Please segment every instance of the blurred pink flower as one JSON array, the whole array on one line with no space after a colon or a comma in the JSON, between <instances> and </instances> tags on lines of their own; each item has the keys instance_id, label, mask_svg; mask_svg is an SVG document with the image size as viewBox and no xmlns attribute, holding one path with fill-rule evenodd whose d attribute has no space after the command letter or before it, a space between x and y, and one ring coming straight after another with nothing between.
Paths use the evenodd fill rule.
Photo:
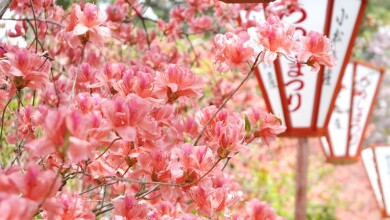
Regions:
<instances>
[{"instance_id":1,"label":"blurred pink flower","mask_svg":"<svg viewBox=\"0 0 390 220\"><path fill-rule=\"evenodd\" d=\"M38 204L28 199L26 199L15 194L9 194L1 192L0 193L0 211L1 215L0 219L5 220L31 219L33 219L33 218L36 213L38 209Z\"/></svg>"},{"instance_id":2,"label":"blurred pink flower","mask_svg":"<svg viewBox=\"0 0 390 220\"><path fill-rule=\"evenodd\" d=\"M277 215L275 210L268 204L257 199L252 199L254 200L249 201L246 206L246 210L249 217L248 219L255 220L282 220L282 218Z\"/></svg>"},{"instance_id":3,"label":"blurred pink flower","mask_svg":"<svg viewBox=\"0 0 390 220\"><path fill-rule=\"evenodd\" d=\"M114 214L117 215L125 217L127 219L141 220L146 218L148 213L148 211L147 204L142 201L138 201L132 196L128 195L123 199L118 200L114 202Z\"/></svg>"},{"instance_id":4,"label":"blurred pink flower","mask_svg":"<svg viewBox=\"0 0 390 220\"><path fill-rule=\"evenodd\" d=\"M66 193L62 192L57 196L58 202L62 205L63 211L58 215L54 215L50 213L48 213L46 217L49 219L74 220L75 219L89 220L93 220L97 218L95 215L91 210L92 207L90 202L86 199L76 193L71 195L70 195Z\"/></svg>"}]
</instances>

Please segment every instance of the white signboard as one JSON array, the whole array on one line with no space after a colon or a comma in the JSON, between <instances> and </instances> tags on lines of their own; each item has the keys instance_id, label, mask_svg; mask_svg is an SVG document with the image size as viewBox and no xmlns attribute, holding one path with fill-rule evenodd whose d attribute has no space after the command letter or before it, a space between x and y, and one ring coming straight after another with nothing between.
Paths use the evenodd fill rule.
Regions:
<instances>
[{"instance_id":1,"label":"white signboard","mask_svg":"<svg viewBox=\"0 0 390 220\"><path fill-rule=\"evenodd\" d=\"M349 142L350 147L349 154L351 156L356 155L360 146L359 146L363 138L365 129L367 125L370 111L374 103L374 99L378 89L382 74L380 71L361 65L356 65L356 71L354 93L353 105L352 110L352 117L350 129Z\"/></svg>"},{"instance_id":2,"label":"white signboard","mask_svg":"<svg viewBox=\"0 0 390 220\"><path fill-rule=\"evenodd\" d=\"M318 127L325 127L325 120L328 114L330 104L333 96L329 94L334 94L335 88L338 80L341 73L343 64L349 60L349 55L347 56L348 47L350 43L353 43L352 34L354 29L355 23L358 18L359 11L362 4L362 0L335 0L332 16L332 23L330 31L329 38L331 41L334 48L334 56L337 60L336 66L331 69L325 68L324 74L324 78L320 102L319 114L317 124Z\"/></svg>"},{"instance_id":3,"label":"white signboard","mask_svg":"<svg viewBox=\"0 0 390 220\"><path fill-rule=\"evenodd\" d=\"M372 188L374 193L374 195L380 210L383 210L384 206L380 189L379 181L377 172L374 160L374 156L373 149L371 148L367 148L362 151L362 157L365 168Z\"/></svg>"},{"instance_id":4,"label":"white signboard","mask_svg":"<svg viewBox=\"0 0 390 220\"><path fill-rule=\"evenodd\" d=\"M350 121L351 107L352 103L353 83L353 64L348 64L342 82L342 86L336 100L336 103L331 116L328 127L328 132L329 140L326 139L326 137L322 137L321 139L327 158L333 155L337 157L347 155L348 143L348 135Z\"/></svg>"},{"instance_id":5,"label":"white signboard","mask_svg":"<svg viewBox=\"0 0 390 220\"><path fill-rule=\"evenodd\" d=\"M378 146L374 148L374 153L377 166L378 175L379 179L379 183L381 187L381 189L384 205L386 211L386 215L390 217L390 147L388 146Z\"/></svg>"},{"instance_id":6,"label":"white signboard","mask_svg":"<svg viewBox=\"0 0 390 220\"><path fill-rule=\"evenodd\" d=\"M337 158L357 158L359 155L364 135L365 130L369 121L371 111L375 103L375 99L379 89L381 80L383 75L383 71L369 67L367 64L359 63L354 63L347 66L342 83L342 89L337 97L335 107L333 111L327 128L327 132L326 136L321 138L322 144L327 157L331 160Z\"/></svg>"}]
</instances>

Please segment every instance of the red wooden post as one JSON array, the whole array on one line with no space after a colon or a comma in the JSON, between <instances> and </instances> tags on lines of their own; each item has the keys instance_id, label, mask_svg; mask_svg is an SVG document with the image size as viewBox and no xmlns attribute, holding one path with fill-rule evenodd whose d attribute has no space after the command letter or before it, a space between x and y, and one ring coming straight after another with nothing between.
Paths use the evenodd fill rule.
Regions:
<instances>
[{"instance_id":1,"label":"red wooden post","mask_svg":"<svg viewBox=\"0 0 390 220\"><path fill-rule=\"evenodd\" d=\"M299 138L298 145L297 153L296 174L296 186L295 209L295 220L306 220L306 208L307 198L306 194L307 190L307 179L308 171L309 157L309 153L308 138Z\"/></svg>"}]
</instances>

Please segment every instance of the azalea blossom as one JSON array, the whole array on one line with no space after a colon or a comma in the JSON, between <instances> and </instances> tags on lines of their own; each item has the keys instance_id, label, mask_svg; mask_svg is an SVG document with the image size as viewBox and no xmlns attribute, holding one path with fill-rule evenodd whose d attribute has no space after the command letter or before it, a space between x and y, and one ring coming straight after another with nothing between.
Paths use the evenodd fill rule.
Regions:
<instances>
[{"instance_id":1,"label":"azalea blossom","mask_svg":"<svg viewBox=\"0 0 390 220\"><path fill-rule=\"evenodd\" d=\"M293 37L295 30L294 26L286 23L275 16L270 16L265 23L261 23L256 27L252 27L248 29L248 33L250 36L251 41L250 45L253 46L256 53L263 52L261 57L265 63L269 64L275 60L279 55L283 55L289 58L294 60L292 54L295 48L295 41Z\"/></svg>"},{"instance_id":2,"label":"azalea blossom","mask_svg":"<svg viewBox=\"0 0 390 220\"><path fill-rule=\"evenodd\" d=\"M329 39L325 36L317 32L311 31L305 36L301 36L300 41L301 49L298 54L298 61L306 63L313 68L314 71L319 71L320 65L324 65L331 68L336 64L336 60L333 56L331 44Z\"/></svg>"},{"instance_id":3,"label":"azalea blossom","mask_svg":"<svg viewBox=\"0 0 390 220\"><path fill-rule=\"evenodd\" d=\"M229 32L224 35L218 34L213 38L214 45L212 53L213 53L213 62L215 66L217 71L226 72L232 68L237 67L240 72L247 73L250 67L249 68L248 62L252 62L253 58L254 52L253 48L248 44L249 36L247 32L241 32L237 34Z\"/></svg>"},{"instance_id":4,"label":"azalea blossom","mask_svg":"<svg viewBox=\"0 0 390 220\"><path fill-rule=\"evenodd\" d=\"M170 64L165 68L163 72L156 76L156 80L155 84L157 88L156 89L156 93L158 97L162 97L169 102L173 102L181 97L196 98L200 98L202 95L201 90L203 86L203 81L201 77L194 74L190 69L184 68L178 65Z\"/></svg>"},{"instance_id":5,"label":"azalea blossom","mask_svg":"<svg viewBox=\"0 0 390 220\"><path fill-rule=\"evenodd\" d=\"M34 89L45 89L49 82L48 72L49 72L51 66L50 62L47 58L38 56L37 54L32 53L26 49L16 49L16 52L10 52L3 54L7 59L0 60L0 72L5 75L12 79L12 83L17 89L21 89L27 87Z\"/></svg>"},{"instance_id":6,"label":"azalea blossom","mask_svg":"<svg viewBox=\"0 0 390 220\"><path fill-rule=\"evenodd\" d=\"M139 219L139 220L143 219L147 216L148 212L147 204L141 201L137 201L133 196L127 196L122 199L120 199L114 202L114 213L117 215L125 217L125 219Z\"/></svg>"},{"instance_id":7,"label":"azalea blossom","mask_svg":"<svg viewBox=\"0 0 390 220\"><path fill-rule=\"evenodd\" d=\"M281 120L276 116L270 113L264 112L265 111L260 111L257 109L253 109L248 116L249 119L253 130L254 130L254 134L253 132L254 137L259 137L264 143L268 145L273 141L275 140L277 135L280 134L286 130L285 126L281 124Z\"/></svg>"},{"instance_id":8,"label":"azalea blossom","mask_svg":"<svg viewBox=\"0 0 390 220\"><path fill-rule=\"evenodd\" d=\"M71 42L72 47L77 45L75 42L78 38L81 44L85 44L89 41L93 43L98 44L102 43L104 37L110 37L110 31L108 27L101 26L107 21L107 16L103 13L99 11L98 7L94 4L86 3L82 10L79 4L74 5L72 12L69 18L68 24L66 28L67 31L72 33L73 38Z\"/></svg>"}]
</instances>

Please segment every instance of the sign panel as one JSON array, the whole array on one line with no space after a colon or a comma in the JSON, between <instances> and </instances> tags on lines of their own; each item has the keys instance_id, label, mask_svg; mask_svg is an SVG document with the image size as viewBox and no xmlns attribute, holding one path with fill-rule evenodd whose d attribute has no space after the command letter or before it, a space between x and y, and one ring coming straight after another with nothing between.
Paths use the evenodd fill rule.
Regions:
<instances>
[{"instance_id":1,"label":"sign panel","mask_svg":"<svg viewBox=\"0 0 390 220\"><path fill-rule=\"evenodd\" d=\"M332 15L332 23L329 35L328 35L334 49L333 55L338 62L332 69L325 67L323 83L320 102L317 124L318 127L324 127L327 116L331 110L329 107L332 103L333 94L335 94L338 81L344 70L350 56L348 49L349 45L354 42L355 37L353 36L354 26L357 19L358 21L359 12L362 5L362 0L335 0Z\"/></svg>"},{"instance_id":2,"label":"sign panel","mask_svg":"<svg viewBox=\"0 0 390 220\"><path fill-rule=\"evenodd\" d=\"M331 116L327 129L327 134L321 138L321 142L328 161L333 163L344 162L352 162L357 160L360 153L365 131L367 126L377 97L384 72L384 70L374 68L366 63L356 61L352 64L348 65L345 72L342 83L342 87L337 97L336 104Z\"/></svg>"},{"instance_id":3,"label":"sign panel","mask_svg":"<svg viewBox=\"0 0 390 220\"><path fill-rule=\"evenodd\" d=\"M366 172L370 182L370 184L373 190L376 201L380 210L384 209L382 197L380 189L379 181L377 172L375 164L374 157L373 149L371 148L367 148L362 151L362 157Z\"/></svg>"},{"instance_id":4,"label":"sign panel","mask_svg":"<svg viewBox=\"0 0 390 220\"><path fill-rule=\"evenodd\" d=\"M382 196L383 204L386 211L385 212L386 216L390 216L390 147L386 146L377 146L373 149L374 151L375 159L379 182L380 187Z\"/></svg>"},{"instance_id":5,"label":"sign panel","mask_svg":"<svg viewBox=\"0 0 390 220\"><path fill-rule=\"evenodd\" d=\"M348 133L350 121L351 107L352 103L353 83L353 64L348 64L343 78L342 83L341 89L337 97L335 106L331 115L330 121L328 127L328 134L329 138L325 137L321 137L321 141L324 148L325 154L327 158L331 157L333 155L337 157L343 156L347 155L348 143ZM337 145L337 148L332 147Z\"/></svg>"}]
</instances>

